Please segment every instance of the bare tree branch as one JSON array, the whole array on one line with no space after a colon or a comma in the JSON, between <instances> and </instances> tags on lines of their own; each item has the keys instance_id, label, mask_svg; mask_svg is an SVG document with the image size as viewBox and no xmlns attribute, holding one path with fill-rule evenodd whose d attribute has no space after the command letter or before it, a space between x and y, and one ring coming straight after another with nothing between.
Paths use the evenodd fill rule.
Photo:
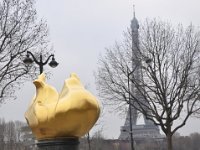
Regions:
<instances>
[{"instance_id":1,"label":"bare tree branch","mask_svg":"<svg viewBox=\"0 0 200 150\"><path fill-rule=\"evenodd\" d=\"M43 21L38 21L36 11L34 7L34 0L2 0L0 3L0 103L4 102L5 100L10 99L15 97L14 95L15 89L20 87L20 84L27 80L31 76L35 76L35 67L30 67L26 66L21 62L24 58L25 53L27 50L31 51L35 51L35 53L39 53L42 50L46 50L47 54L49 53L46 48L48 48L49 41L48 40L48 31L46 23Z\"/></svg>"},{"instance_id":2,"label":"bare tree branch","mask_svg":"<svg viewBox=\"0 0 200 150\"><path fill-rule=\"evenodd\" d=\"M96 75L96 82L100 96L105 104L111 104L117 106L121 104L129 104L128 97L129 93L131 96L131 105L138 111L145 115L146 118L152 120L157 126L158 124L171 142L172 135L179 129L184 126L191 115L199 111L200 79L199 80L200 60L200 32L196 30L194 26L190 25L185 30L181 24L175 27L168 23L161 21L153 20L151 21L147 20L141 27L139 31L140 35L140 46L135 48L140 51L137 55L138 62L134 61L131 56L132 52L131 39L132 41L129 30L125 35L125 39L120 46L117 44L112 48L108 49L106 54L100 58L99 63L98 71ZM134 72L131 76L130 81L133 86L133 90L130 91L127 86L128 78L129 73L134 70L133 66L138 67L142 74L141 79L138 79L138 73ZM146 63L147 57L150 61L150 63ZM178 122L176 126L173 123Z\"/></svg>"}]
</instances>

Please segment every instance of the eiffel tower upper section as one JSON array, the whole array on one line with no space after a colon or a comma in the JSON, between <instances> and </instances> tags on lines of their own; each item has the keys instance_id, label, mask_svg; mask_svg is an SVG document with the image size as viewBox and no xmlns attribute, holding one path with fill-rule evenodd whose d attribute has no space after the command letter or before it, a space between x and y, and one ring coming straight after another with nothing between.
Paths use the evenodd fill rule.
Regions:
<instances>
[{"instance_id":1,"label":"eiffel tower upper section","mask_svg":"<svg viewBox=\"0 0 200 150\"><path fill-rule=\"evenodd\" d=\"M154 123L150 120L147 120L143 115L145 125L137 125L137 122L138 114L137 110L130 106L128 107L131 107L127 113L127 114L124 126L121 127L121 132L119 138L119 139L124 140L130 139L130 134L133 134L133 138L137 139L138 138L160 138L161 136L159 130L159 128L153 124ZM134 9L133 18L131 22L132 43L132 69L134 69L134 72L133 72L135 79L136 77L138 81L142 81L143 79L141 69L141 62L139 58L140 53L139 52L140 48L139 47L139 25L138 21L135 16L135 11ZM142 101L142 96L140 96L140 95L137 88L135 88L133 84L129 83L131 84L131 88L132 94L133 94L139 99ZM130 125L132 124L132 132L130 129ZM132 123L130 123L131 120ZM130 117L131 115L131 119Z\"/></svg>"}]
</instances>

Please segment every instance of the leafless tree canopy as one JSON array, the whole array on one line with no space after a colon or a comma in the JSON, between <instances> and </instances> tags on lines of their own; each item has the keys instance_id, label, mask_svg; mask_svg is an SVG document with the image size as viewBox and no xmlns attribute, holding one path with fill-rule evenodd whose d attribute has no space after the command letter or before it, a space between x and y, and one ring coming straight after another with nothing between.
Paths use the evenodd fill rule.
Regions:
<instances>
[{"instance_id":1,"label":"leafless tree canopy","mask_svg":"<svg viewBox=\"0 0 200 150\"><path fill-rule=\"evenodd\" d=\"M199 110L200 79L199 75L200 71L200 32L196 30L194 26L191 25L185 28L181 25L174 27L170 24L162 21L152 20L148 20L140 27L139 34L139 39L140 43L138 49L140 54L139 57L139 64L135 65L131 57L132 53L131 42L131 33L125 33L125 40L121 43L117 43L114 47L107 49L107 53L99 59L98 71L96 75L97 86L99 91L100 97L103 99L104 103L113 104L118 107L123 105L129 103L128 94L131 94L131 105L137 109L140 112L144 114L146 118L152 120L155 124L160 126L163 131L166 135L171 137L178 129L185 125L186 121L191 115ZM138 80L134 71L136 67L140 67L142 78ZM127 86L129 75L132 86L130 91ZM178 119L179 121L177 126L172 126Z\"/></svg>"},{"instance_id":2,"label":"leafless tree canopy","mask_svg":"<svg viewBox=\"0 0 200 150\"><path fill-rule=\"evenodd\" d=\"M0 3L0 104L8 98L14 98L14 91L18 88L20 83L27 79L27 76L25 76L30 70L31 68L24 65L22 61L25 56L25 53L27 50L32 51L37 51L41 48L46 49L48 41L47 38L47 25L43 20L39 21L36 17L36 11L34 7L34 0L2 0Z\"/></svg>"},{"instance_id":3,"label":"leafless tree canopy","mask_svg":"<svg viewBox=\"0 0 200 150\"><path fill-rule=\"evenodd\" d=\"M143 52L143 56L151 59L150 64L146 63L142 68L143 75L144 77L142 83L138 86L139 83L133 79L134 85L141 88L141 93L145 100L145 104L141 103L141 108L145 108L151 111L151 115L145 114L149 118L153 118L154 122L162 127L163 131L167 132L165 125L174 123L174 121L181 117L183 118L182 123L173 130L174 134L178 128L185 124L186 121L191 114L199 110L199 106L196 107L197 102L199 102L200 87L199 84L200 54L200 44L199 46L200 38L200 33L196 31L194 27L191 25L185 29L180 25L175 29L170 25L162 22L156 23L158 22L147 22L146 26L150 28L142 28L141 43L141 48ZM140 110L145 113L142 109Z\"/></svg>"},{"instance_id":4,"label":"leafless tree canopy","mask_svg":"<svg viewBox=\"0 0 200 150\"><path fill-rule=\"evenodd\" d=\"M0 144L1 150L25 150L25 145L24 147L23 141L26 141L22 137L21 127L25 126L26 124L22 122L18 121L13 121L5 122L4 119L0 118Z\"/></svg>"}]
</instances>

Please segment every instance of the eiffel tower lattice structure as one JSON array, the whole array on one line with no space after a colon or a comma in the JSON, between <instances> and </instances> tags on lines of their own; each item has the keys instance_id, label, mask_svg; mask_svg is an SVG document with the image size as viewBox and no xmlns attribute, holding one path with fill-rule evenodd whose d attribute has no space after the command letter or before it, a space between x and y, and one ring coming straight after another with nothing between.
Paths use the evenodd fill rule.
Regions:
<instances>
[{"instance_id":1,"label":"eiffel tower lattice structure","mask_svg":"<svg viewBox=\"0 0 200 150\"><path fill-rule=\"evenodd\" d=\"M131 136L129 135L132 134L133 135L133 139L137 141L137 140L150 139L161 139L164 137L160 134L159 127L155 125L154 124L151 120L147 120L143 115L144 120L144 124L142 125L137 125L138 113L136 109L130 106L128 113L127 111L127 114L124 126L121 126L121 130L119 138L119 140L130 140ZM134 12L134 16L131 22L132 38L132 67L135 68L136 68L133 73L135 78L137 78L139 82L140 81L142 80L142 77L140 61L138 58L139 54L139 35L138 33L139 29L139 25L138 21L135 16L135 10ZM133 85L129 85L131 86L131 90L136 97L137 95L137 98L142 100L142 96L140 96L139 91L138 93L136 88L135 90ZM132 125L132 130L131 132L130 125ZM136 66L137 64L137 68ZM131 119L130 118L131 115Z\"/></svg>"}]
</instances>

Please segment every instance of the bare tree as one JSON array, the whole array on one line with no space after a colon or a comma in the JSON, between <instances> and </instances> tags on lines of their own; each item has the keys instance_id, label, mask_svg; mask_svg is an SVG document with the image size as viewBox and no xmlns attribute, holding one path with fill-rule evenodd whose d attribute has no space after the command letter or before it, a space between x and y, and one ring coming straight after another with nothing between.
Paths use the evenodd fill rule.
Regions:
<instances>
[{"instance_id":1,"label":"bare tree","mask_svg":"<svg viewBox=\"0 0 200 150\"><path fill-rule=\"evenodd\" d=\"M4 149L5 143L4 139L5 140L4 136L5 134L5 128L6 124L5 126L5 120L2 118L0 118L0 146L3 150Z\"/></svg>"},{"instance_id":2,"label":"bare tree","mask_svg":"<svg viewBox=\"0 0 200 150\"><path fill-rule=\"evenodd\" d=\"M23 134L20 129L25 123L18 121L13 121L5 122L3 118L0 118L0 145L1 150L21 150L25 149L25 147L22 142L23 139L22 139L21 135Z\"/></svg>"},{"instance_id":3,"label":"bare tree","mask_svg":"<svg viewBox=\"0 0 200 150\"><path fill-rule=\"evenodd\" d=\"M177 150L189 150L187 149L194 150L198 150L200 146L199 139L200 141L200 134L198 133L193 133L188 136L173 136L173 141L174 149Z\"/></svg>"},{"instance_id":4,"label":"bare tree","mask_svg":"<svg viewBox=\"0 0 200 150\"><path fill-rule=\"evenodd\" d=\"M107 49L107 53L99 59L98 71L96 74L96 79L100 97L102 98L104 103L114 105L120 107L129 104L143 114L148 119L154 122L155 125L159 125L167 138L168 150L172 150L172 136L175 132L186 124L186 122L190 116L199 110L200 78L199 79L200 63L200 44L199 46L200 38L200 33L196 30L194 26L190 25L186 29L180 25L174 27L170 24L166 22L154 20L147 20L142 26L139 31L139 40L140 42L139 47L134 47L138 50L137 61L132 59L132 37L131 32L125 33L125 40L121 43L117 43L113 48ZM138 66L142 77L138 78L138 72L134 72ZM128 88L128 80L132 86L132 88ZM129 93L130 95L130 104L129 101Z\"/></svg>"},{"instance_id":5,"label":"bare tree","mask_svg":"<svg viewBox=\"0 0 200 150\"><path fill-rule=\"evenodd\" d=\"M36 16L37 16L36 11L34 7L34 0L2 0L0 3L0 103L4 102L8 98L14 98L15 89L20 87L20 83L27 79L26 75L32 67L28 67L23 64L24 53L28 50L33 51L45 50L48 45L47 32L48 34L47 26L45 22L41 20L38 20Z\"/></svg>"}]
</instances>

